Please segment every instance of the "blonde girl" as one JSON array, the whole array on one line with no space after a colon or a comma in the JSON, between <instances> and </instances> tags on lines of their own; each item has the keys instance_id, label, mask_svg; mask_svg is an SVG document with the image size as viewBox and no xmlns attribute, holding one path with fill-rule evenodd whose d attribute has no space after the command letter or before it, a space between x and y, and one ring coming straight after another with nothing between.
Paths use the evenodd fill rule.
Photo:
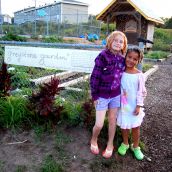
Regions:
<instances>
[{"instance_id":1,"label":"blonde girl","mask_svg":"<svg viewBox=\"0 0 172 172\"><path fill-rule=\"evenodd\" d=\"M96 111L96 119L95 124L92 131L92 136L90 145L90 149L93 154L99 154L100 152L98 144L98 137L103 126L106 113L108 110L108 140L107 145L105 149L102 154L103 157L108 158L112 156L114 146L113 145L113 141L115 133L116 127L116 117L117 111L120 106L120 87L121 77L123 72L125 68L124 56L126 52L127 46L127 39L123 32L117 31L113 31L107 38L106 48L96 57L95 61L95 65L91 75L90 83L92 99L93 99Z\"/></svg>"}]
</instances>

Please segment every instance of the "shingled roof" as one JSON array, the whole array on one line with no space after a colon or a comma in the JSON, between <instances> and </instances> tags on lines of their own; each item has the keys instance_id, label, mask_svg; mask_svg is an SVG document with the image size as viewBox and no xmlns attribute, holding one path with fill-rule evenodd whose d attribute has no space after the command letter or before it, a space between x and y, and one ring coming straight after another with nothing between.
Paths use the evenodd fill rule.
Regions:
<instances>
[{"instance_id":1,"label":"shingled roof","mask_svg":"<svg viewBox=\"0 0 172 172\"><path fill-rule=\"evenodd\" d=\"M146 19L150 21L154 22L158 24L164 24L163 20L160 18L155 14L153 12L148 5L147 7L145 3L143 0L126 0L124 1L112 0L110 4L106 7L104 9L96 18L99 20L105 21L106 23L106 19L110 12L113 15L112 11L115 12L123 11L127 11L135 9L135 11L137 11ZM114 18L113 17L113 21L109 21L112 22L116 19Z\"/></svg>"}]
</instances>

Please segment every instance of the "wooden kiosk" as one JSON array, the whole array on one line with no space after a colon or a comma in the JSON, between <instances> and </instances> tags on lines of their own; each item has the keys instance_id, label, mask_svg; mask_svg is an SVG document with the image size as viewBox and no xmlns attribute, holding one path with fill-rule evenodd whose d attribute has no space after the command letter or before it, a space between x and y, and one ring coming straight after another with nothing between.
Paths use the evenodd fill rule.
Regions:
<instances>
[{"instance_id":1,"label":"wooden kiosk","mask_svg":"<svg viewBox=\"0 0 172 172\"><path fill-rule=\"evenodd\" d=\"M125 33L128 39L128 44L131 44L138 45L138 38L142 39L149 40L153 42L154 26L158 24L164 24L163 20L161 20L158 16L154 15L151 9L149 10L145 5L143 0L112 0L110 4L99 14L95 17L99 20L103 21L109 25L111 23L115 23L116 21L116 29L121 31ZM151 48L153 44L147 43L145 44L146 48ZM109 28L108 31L109 33Z\"/></svg>"}]
</instances>

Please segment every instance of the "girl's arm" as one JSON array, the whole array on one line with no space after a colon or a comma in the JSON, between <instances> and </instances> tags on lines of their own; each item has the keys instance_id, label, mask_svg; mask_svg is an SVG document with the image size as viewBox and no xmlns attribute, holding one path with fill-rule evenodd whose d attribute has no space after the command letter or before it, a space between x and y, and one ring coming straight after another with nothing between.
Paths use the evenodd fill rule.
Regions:
<instances>
[{"instance_id":1,"label":"girl's arm","mask_svg":"<svg viewBox=\"0 0 172 172\"><path fill-rule=\"evenodd\" d=\"M142 73L140 73L139 77L139 81L138 85L139 83L137 94L137 106L143 106L144 104L144 98L146 97L147 93L145 86L145 81L144 74Z\"/></svg>"},{"instance_id":2,"label":"girl's arm","mask_svg":"<svg viewBox=\"0 0 172 172\"><path fill-rule=\"evenodd\" d=\"M95 65L92 72L90 80L91 92L92 99L95 101L96 100L99 98L98 95L99 85L102 73L103 67L103 60L102 62L103 56L101 52L96 58L95 61Z\"/></svg>"}]
</instances>

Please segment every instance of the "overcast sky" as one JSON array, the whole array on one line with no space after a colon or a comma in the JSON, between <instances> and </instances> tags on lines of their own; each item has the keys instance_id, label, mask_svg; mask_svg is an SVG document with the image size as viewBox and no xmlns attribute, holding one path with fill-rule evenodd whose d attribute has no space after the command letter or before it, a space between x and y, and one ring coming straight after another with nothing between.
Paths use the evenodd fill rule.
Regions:
<instances>
[{"instance_id":1,"label":"overcast sky","mask_svg":"<svg viewBox=\"0 0 172 172\"><path fill-rule=\"evenodd\" d=\"M29 6L34 6L36 1L37 6L42 5L54 2L54 0L1 0L1 6L2 14L8 14L11 16L15 15L13 14L14 12L28 7ZM172 15L172 0L144 0L145 4L146 4L151 7L150 8L150 9L154 9L154 13L155 13L160 17L166 17L170 18ZM101 12L112 0L77 0L89 4L89 14L93 14L95 15Z\"/></svg>"}]
</instances>

